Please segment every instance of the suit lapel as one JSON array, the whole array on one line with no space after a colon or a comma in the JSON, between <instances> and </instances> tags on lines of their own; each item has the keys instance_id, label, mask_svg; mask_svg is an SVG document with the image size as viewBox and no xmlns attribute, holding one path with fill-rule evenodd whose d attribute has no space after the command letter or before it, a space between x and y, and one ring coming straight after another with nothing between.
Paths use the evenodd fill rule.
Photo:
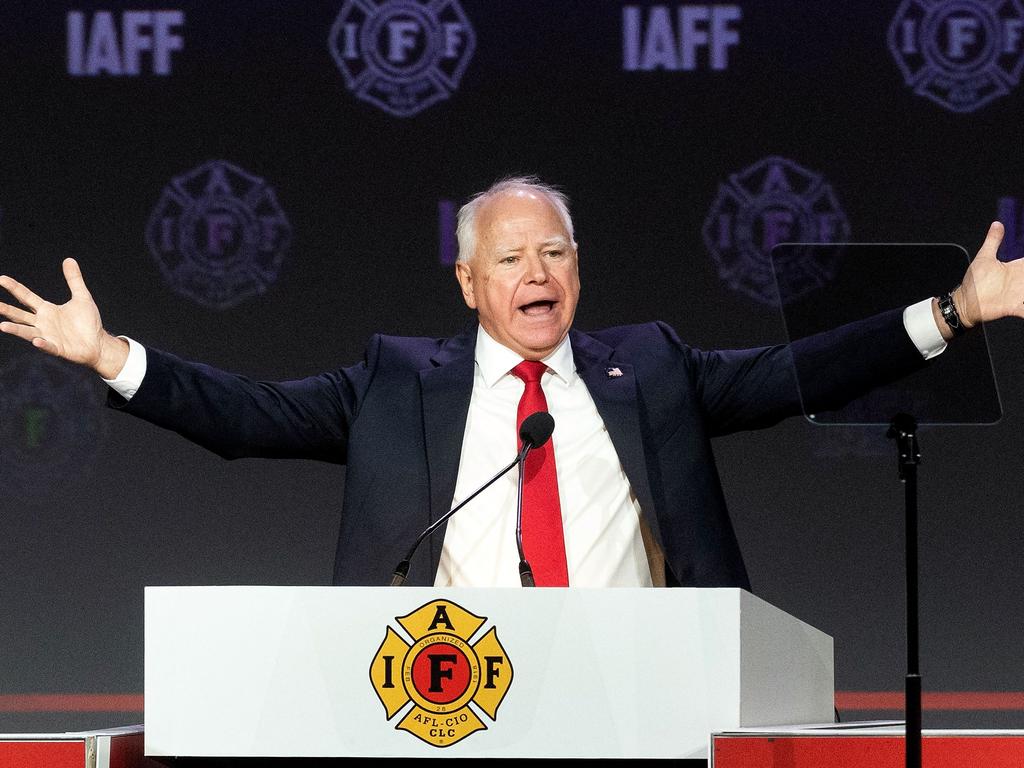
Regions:
<instances>
[{"instance_id":1,"label":"suit lapel","mask_svg":"<svg viewBox=\"0 0 1024 768\"><path fill-rule=\"evenodd\" d=\"M583 333L571 330L570 337L578 373L586 385L603 420L621 463L647 522L660 546L664 547L651 492L644 448L644 439L640 424L639 403L640 395L633 366L616 360L612 348Z\"/></svg>"},{"instance_id":2,"label":"suit lapel","mask_svg":"<svg viewBox=\"0 0 1024 768\"><path fill-rule=\"evenodd\" d=\"M430 496L429 518L432 523L449 510L454 495L464 434L472 392L475 358L476 324L471 329L447 341L430 360L435 367L420 372L422 407ZM431 536L430 545L431 563L430 584L437 570L445 532L445 525Z\"/></svg>"}]
</instances>

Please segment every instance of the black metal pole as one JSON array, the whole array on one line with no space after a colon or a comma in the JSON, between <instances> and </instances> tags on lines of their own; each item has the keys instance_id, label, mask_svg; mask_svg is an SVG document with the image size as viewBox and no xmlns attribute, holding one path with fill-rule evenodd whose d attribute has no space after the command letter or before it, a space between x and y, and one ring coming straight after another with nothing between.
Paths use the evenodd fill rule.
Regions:
<instances>
[{"instance_id":1,"label":"black metal pole","mask_svg":"<svg viewBox=\"0 0 1024 768\"><path fill-rule=\"evenodd\" d=\"M917 425L915 418L906 414L899 414L892 420L887 436L896 440L898 453L899 477L905 488L906 614L907 668L905 683L905 768L921 768L921 733L922 729L921 696L922 686L919 666L918 541L917 470L921 458L916 435Z\"/></svg>"}]
</instances>

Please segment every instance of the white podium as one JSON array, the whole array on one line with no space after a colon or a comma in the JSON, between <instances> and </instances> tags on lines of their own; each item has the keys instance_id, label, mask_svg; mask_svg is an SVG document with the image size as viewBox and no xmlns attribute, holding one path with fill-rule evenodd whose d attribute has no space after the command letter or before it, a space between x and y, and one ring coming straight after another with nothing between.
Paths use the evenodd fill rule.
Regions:
<instances>
[{"instance_id":1,"label":"white podium","mask_svg":"<svg viewBox=\"0 0 1024 768\"><path fill-rule=\"evenodd\" d=\"M706 758L711 733L743 727L832 721L835 710L832 638L740 589L474 589L319 587L150 587L145 593L145 749L148 756L209 757L380 757Z\"/></svg>"}]
</instances>

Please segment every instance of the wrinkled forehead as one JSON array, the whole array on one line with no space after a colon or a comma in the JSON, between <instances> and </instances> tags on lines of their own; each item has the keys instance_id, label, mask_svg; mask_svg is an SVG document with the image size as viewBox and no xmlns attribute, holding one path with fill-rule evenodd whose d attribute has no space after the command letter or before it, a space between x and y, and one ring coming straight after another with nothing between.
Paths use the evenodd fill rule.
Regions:
<instances>
[{"instance_id":1,"label":"wrinkled forehead","mask_svg":"<svg viewBox=\"0 0 1024 768\"><path fill-rule=\"evenodd\" d=\"M504 192L484 202L478 215L478 234L481 244L491 248L504 246L549 243L560 243L571 246L571 238L560 215L552 202L544 195L533 190L523 189Z\"/></svg>"}]
</instances>

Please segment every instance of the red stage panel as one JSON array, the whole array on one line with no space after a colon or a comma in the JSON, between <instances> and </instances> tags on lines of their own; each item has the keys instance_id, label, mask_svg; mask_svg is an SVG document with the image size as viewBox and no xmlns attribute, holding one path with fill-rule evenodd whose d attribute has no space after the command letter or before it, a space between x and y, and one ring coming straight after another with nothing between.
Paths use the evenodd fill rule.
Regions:
<instances>
[{"instance_id":1,"label":"red stage panel","mask_svg":"<svg viewBox=\"0 0 1024 768\"><path fill-rule=\"evenodd\" d=\"M0 741L0 766L23 768L84 768L86 753L85 740L72 741Z\"/></svg>"},{"instance_id":2,"label":"red stage panel","mask_svg":"<svg viewBox=\"0 0 1024 768\"><path fill-rule=\"evenodd\" d=\"M0 734L0 768L162 768L161 764L144 757L144 733L141 724L116 728L92 731L42 734Z\"/></svg>"},{"instance_id":3,"label":"red stage panel","mask_svg":"<svg viewBox=\"0 0 1024 768\"><path fill-rule=\"evenodd\" d=\"M109 764L107 768L134 768L159 767L155 761L148 760L144 754L144 736L141 730L137 733L111 739L109 749Z\"/></svg>"},{"instance_id":4,"label":"red stage panel","mask_svg":"<svg viewBox=\"0 0 1024 768\"><path fill-rule=\"evenodd\" d=\"M828 736L715 736L713 740L713 768L904 768L904 742L902 736L855 736L837 734ZM965 766L983 766L987 768L1019 768L1024 765L1024 736L987 735L977 731L975 735L925 735L922 741L922 763L930 768L961 768Z\"/></svg>"}]
</instances>

